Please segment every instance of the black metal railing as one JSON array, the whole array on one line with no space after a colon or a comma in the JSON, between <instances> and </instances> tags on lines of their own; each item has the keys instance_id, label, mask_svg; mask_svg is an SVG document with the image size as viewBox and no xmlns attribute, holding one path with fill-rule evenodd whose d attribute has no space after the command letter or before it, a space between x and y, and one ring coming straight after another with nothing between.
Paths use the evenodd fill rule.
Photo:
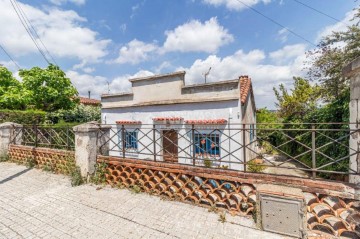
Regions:
<instances>
[{"instance_id":1,"label":"black metal railing","mask_svg":"<svg viewBox=\"0 0 360 239\"><path fill-rule=\"evenodd\" d=\"M37 147L42 147L59 149L74 150L75 146L75 137L74 132L71 126L61 126L61 127L49 125L39 125L35 124L33 125L24 125L21 127L17 127L13 129L13 133L12 142L14 144L18 144Z\"/></svg>"},{"instance_id":2,"label":"black metal railing","mask_svg":"<svg viewBox=\"0 0 360 239\"><path fill-rule=\"evenodd\" d=\"M123 158L127 157L184 164L190 164L196 166L240 170L247 172L252 172L289 175L302 177L323 178L341 180L347 180L348 175L359 173L349 166L350 157L359 154L359 150L349 146L349 140L351 136L359 131L356 124L341 123L312 124L302 123L300 124L240 124L212 125L167 124L141 125L111 125L110 131L107 138L100 146L100 152ZM100 137L106 132L100 132Z\"/></svg>"}]
</instances>

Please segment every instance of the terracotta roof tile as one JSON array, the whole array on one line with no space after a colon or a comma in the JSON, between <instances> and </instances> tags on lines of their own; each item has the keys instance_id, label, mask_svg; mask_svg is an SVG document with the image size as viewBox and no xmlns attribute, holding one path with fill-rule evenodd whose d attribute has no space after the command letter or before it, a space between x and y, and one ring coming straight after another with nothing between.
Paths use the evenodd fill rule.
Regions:
<instances>
[{"instance_id":1,"label":"terracotta roof tile","mask_svg":"<svg viewBox=\"0 0 360 239\"><path fill-rule=\"evenodd\" d=\"M184 119L181 117L157 117L152 119L154 120L152 121L180 121Z\"/></svg>"},{"instance_id":2,"label":"terracotta roof tile","mask_svg":"<svg viewBox=\"0 0 360 239\"><path fill-rule=\"evenodd\" d=\"M123 120L119 120L115 122L117 123L115 124L128 125L138 125L142 123L141 121L135 121Z\"/></svg>"},{"instance_id":3,"label":"terracotta roof tile","mask_svg":"<svg viewBox=\"0 0 360 239\"><path fill-rule=\"evenodd\" d=\"M225 119L208 119L206 120L185 120L185 123L188 124L195 124L199 125L199 124L203 125L206 124L204 125L219 124L226 124L227 122L227 120Z\"/></svg>"},{"instance_id":4,"label":"terracotta roof tile","mask_svg":"<svg viewBox=\"0 0 360 239\"><path fill-rule=\"evenodd\" d=\"M251 78L250 78L246 75L242 76L240 76L240 96L241 102L243 105L246 101L247 97L248 96L250 91L252 88Z\"/></svg>"},{"instance_id":5,"label":"terracotta roof tile","mask_svg":"<svg viewBox=\"0 0 360 239\"><path fill-rule=\"evenodd\" d=\"M83 97L79 97L80 103L86 105L100 105L101 101L99 100L89 98Z\"/></svg>"}]
</instances>

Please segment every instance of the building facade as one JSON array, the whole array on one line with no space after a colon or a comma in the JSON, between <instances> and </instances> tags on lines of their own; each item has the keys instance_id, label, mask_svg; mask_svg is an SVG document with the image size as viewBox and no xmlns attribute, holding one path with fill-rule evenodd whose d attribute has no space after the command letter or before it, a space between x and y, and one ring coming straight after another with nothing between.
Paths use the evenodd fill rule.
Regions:
<instances>
[{"instance_id":1,"label":"building facade","mask_svg":"<svg viewBox=\"0 0 360 239\"><path fill-rule=\"evenodd\" d=\"M255 134L256 112L251 80L248 76L242 76L238 79L205 84L185 85L185 72L175 72L175 73L139 78L129 80L132 85L131 92L118 94L109 94L101 96L102 112L102 123L109 124L113 127L111 138L110 155L187 164L205 165L209 163L213 167L224 167L234 169L243 170L244 157L250 159L256 149ZM244 140L249 150L245 154L243 148ZM245 123L246 131L242 131Z\"/></svg>"}]
</instances>

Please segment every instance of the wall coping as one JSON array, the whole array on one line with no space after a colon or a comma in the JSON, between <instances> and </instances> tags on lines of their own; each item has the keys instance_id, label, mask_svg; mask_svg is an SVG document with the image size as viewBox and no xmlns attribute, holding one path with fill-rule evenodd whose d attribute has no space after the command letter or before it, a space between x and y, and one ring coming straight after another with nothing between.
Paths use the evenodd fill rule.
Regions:
<instances>
[{"instance_id":1,"label":"wall coping","mask_svg":"<svg viewBox=\"0 0 360 239\"><path fill-rule=\"evenodd\" d=\"M18 145L10 144L9 147L9 149L19 149L32 151L48 153L53 153L70 154L75 154L75 151L66 150L60 149L47 148L41 147L28 146L22 145Z\"/></svg>"},{"instance_id":2,"label":"wall coping","mask_svg":"<svg viewBox=\"0 0 360 239\"><path fill-rule=\"evenodd\" d=\"M23 126L23 125L16 123L10 122L6 122L1 124L0 125L0 129L7 128L22 128Z\"/></svg>"},{"instance_id":3,"label":"wall coping","mask_svg":"<svg viewBox=\"0 0 360 239\"><path fill-rule=\"evenodd\" d=\"M353 184L342 182L336 182L328 180L324 180L301 178L293 176L274 175L254 173L245 173L240 171L225 169L206 168L189 165L170 163L161 161L156 162L152 161L127 158L125 159L113 156L103 156L97 155L97 162L105 162L117 165L125 165L140 168L146 168L156 170L164 170L168 172L181 173L188 174L193 176L206 177L225 180L234 181L242 183L246 183L256 185L270 184L283 186L294 187L298 188L305 192L324 194L334 196L351 199L360 200L360 186Z\"/></svg>"}]
</instances>

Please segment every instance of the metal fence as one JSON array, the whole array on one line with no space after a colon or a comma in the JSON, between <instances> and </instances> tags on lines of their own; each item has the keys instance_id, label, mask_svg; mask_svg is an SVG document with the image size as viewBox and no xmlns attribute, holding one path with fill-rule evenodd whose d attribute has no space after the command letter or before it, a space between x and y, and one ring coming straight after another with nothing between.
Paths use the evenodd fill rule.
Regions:
<instances>
[{"instance_id":1,"label":"metal fence","mask_svg":"<svg viewBox=\"0 0 360 239\"><path fill-rule=\"evenodd\" d=\"M29 146L40 147L52 148L59 149L74 150L75 146L75 136L72 127L68 126L61 126L61 127L49 125L39 125L33 124L35 125L24 125L18 128L14 128L14 132L12 140L12 143L20 144Z\"/></svg>"},{"instance_id":2,"label":"metal fence","mask_svg":"<svg viewBox=\"0 0 360 239\"><path fill-rule=\"evenodd\" d=\"M349 147L349 138L359 130L348 123L303 124L250 124L202 125L174 124L134 125L111 125L110 132L107 138L100 146L100 151L113 156L134 158L184 164L190 164L196 166L218 168L248 172L288 175L302 177L323 178L339 180L347 180L348 174L357 174L356 170L349 168L349 161L350 157L359 153L358 149ZM99 137L104 136L106 132L100 132Z\"/></svg>"}]
</instances>

